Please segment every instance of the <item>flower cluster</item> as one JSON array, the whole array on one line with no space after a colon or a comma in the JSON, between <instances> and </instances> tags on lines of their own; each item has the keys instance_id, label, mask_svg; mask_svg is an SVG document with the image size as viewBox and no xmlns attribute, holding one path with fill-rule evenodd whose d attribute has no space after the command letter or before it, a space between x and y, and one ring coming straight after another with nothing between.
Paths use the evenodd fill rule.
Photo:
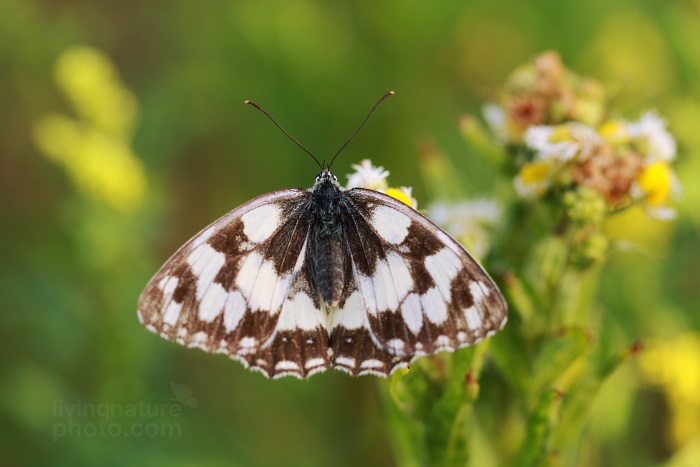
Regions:
<instances>
[{"instance_id":1,"label":"flower cluster","mask_svg":"<svg viewBox=\"0 0 700 467\"><path fill-rule=\"evenodd\" d=\"M390 187L387 182L387 178L390 173L381 166L374 167L370 160L366 159L357 164L353 164L352 168L356 171L347 175L348 181L346 188L349 189L360 187L370 189L384 193L410 206L417 210L417 203L416 199L412 197L412 188L403 186L398 188Z\"/></svg>"},{"instance_id":2,"label":"flower cluster","mask_svg":"<svg viewBox=\"0 0 700 467\"><path fill-rule=\"evenodd\" d=\"M676 143L667 130L665 122L654 112L646 112L636 121L607 117L610 113L605 107L602 87L595 81L580 77L563 67L558 55L549 51L536 58L534 62L515 71L507 83L497 102L485 106L485 117L497 134L516 152L514 187L522 198L540 198L550 193L560 193L580 189L592 190L604 200L609 211L641 203L652 217L666 219L673 216L673 210L668 207L669 198L679 193L679 185L670 164L675 159Z\"/></svg>"}]
</instances>

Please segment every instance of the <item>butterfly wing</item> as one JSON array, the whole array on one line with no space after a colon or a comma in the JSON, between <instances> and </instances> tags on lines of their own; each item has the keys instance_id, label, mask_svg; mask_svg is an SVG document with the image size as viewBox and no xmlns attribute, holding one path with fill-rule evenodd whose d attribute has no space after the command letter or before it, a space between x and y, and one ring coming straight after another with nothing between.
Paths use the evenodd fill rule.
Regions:
<instances>
[{"instance_id":1,"label":"butterfly wing","mask_svg":"<svg viewBox=\"0 0 700 467\"><path fill-rule=\"evenodd\" d=\"M387 374L418 356L445 350L452 351L478 342L502 328L507 318L507 305L496 285L484 270L458 242L414 209L384 194L364 189L354 189L347 192L343 215L344 234L352 265L352 278L347 287L344 299L334 314L331 341L333 352L333 365L354 374Z\"/></svg>"},{"instance_id":2,"label":"butterfly wing","mask_svg":"<svg viewBox=\"0 0 700 467\"><path fill-rule=\"evenodd\" d=\"M304 264L306 257L310 226L306 215L308 191L288 189L261 196L230 212L200 232L176 252L155 275L148 284L139 299L139 319L150 330L169 340L191 347L198 347L211 352L225 353L270 377L289 375L303 377L326 368L329 364L326 316L321 310L318 297L311 292L310 281Z\"/></svg>"}]
</instances>

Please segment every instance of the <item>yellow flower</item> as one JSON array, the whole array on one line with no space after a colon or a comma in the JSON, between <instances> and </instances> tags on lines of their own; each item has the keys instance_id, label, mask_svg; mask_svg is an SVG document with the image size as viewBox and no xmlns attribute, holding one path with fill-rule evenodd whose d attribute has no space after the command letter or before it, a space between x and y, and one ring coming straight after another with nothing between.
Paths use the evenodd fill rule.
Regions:
<instances>
[{"instance_id":1,"label":"yellow flower","mask_svg":"<svg viewBox=\"0 0 700 467\"><path fill-rule=\"evenodd\" d=\"M147 182L142 163L133 153L125 141L110 136L100 131L61 115L51 115L39 120L35 127L35 140L40 149L53 161L64 167L77 189L85 195L97 200L104 201L114 209L125 212L131 211L141 204L147 188Z\"/></svg>"},{"instance_id":2,"label":"yellow flower","mask_svg":"<svg viewBox=\"0 0 700 467\"><path fill-rule=\"evenodd\" d=\"M108 133L124 137L130 136L137 112L137 102L132 93L123 86L113 65L107 56L101 52L91 47L83 46L79 47L71 47L61 54L56 65L55 76L57 84L74 105L78 114L91 124Z\"/></svg>"},{"instance_id":3,"label":"yellow flower","mask_svg":"<svg viewBox=\"0 0 700 467\"><path fill-rule=\"evenodd\" d=\"M610 120L605 122L598 128L598 132L602 139L613 145L620 145L629 143L630 139L627 129L627 125L622 121Z\"/></svg>"},{"instance_id":4,"label":"yellow flower","mask_svg":"<svg viewBox=\"0 0 700 467\"><path fill-rule=\"evenodd\" d=\"M398 200L411 207L416 208L416 200L411 197L411 189L407 187L403 187L399 188L387 188L384 193Z\"/></svg>"},{"instance_id":5,"label":"yellow flower","mask_svg":"<svg viewBox=\"0 0 700 467\"><path fill-rule=\"evenodd\" d=\"M646 204L652 207L657 207L663 205L668 199L672 191L673 179L672 169L665 162L655 162L645 167L637 178L637 183L639 187L644 194L644 200Z\"/></svg>"},{"instance_id":6,"label":"yellow flower","mask_svg":"<svg viewBox=\"0 0 700 467\"><path fill-rule=\"evenodd\" d=\"M525 198L531 198L540 196L549 188L554 167L551 161L546 160L544 161L532 162L524 165L514 180L514 186L519 195Z\"/></svg>"},{"instance_id":7,"label":"yellow flower","mask_svg":"<svg viewBox=\"0 0 700 467\"><path fill-rule=\"evenodd\" d=\"M62 54L56 65L56 76L57 84L75 107L79 120L60 114L50 114L38 119L34 126L34 141L46 157L63 167L78 191L84 195L106 203L116 210L126 212L137 208L143 200L147 187L147 181L142 163L130 148L131 131L136 118L137 104L131 92L123 87L112 64L103 53L88 47L72 47Z\"/></svg>"},{"instance_id":8,"label":"yellow flower","mask_svg":"<svg viewBox=\"0 0 700 467\"><path fill-rule=\"evenodd\" d=\"M566 125L557 125L552 128L552 131L549 137L549 142L554 143L567 141L571 141L573 138L568 126Z\"/></svg>"}]
</instances>

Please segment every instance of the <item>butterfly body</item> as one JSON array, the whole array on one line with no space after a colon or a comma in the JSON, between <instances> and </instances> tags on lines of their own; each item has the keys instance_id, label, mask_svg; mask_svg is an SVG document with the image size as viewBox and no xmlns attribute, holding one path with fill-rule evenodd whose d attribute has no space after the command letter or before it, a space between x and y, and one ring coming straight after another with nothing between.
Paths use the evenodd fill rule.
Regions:
<instances>
[{"instance_id":1,"label":"butterfly body","mask_svg":"<svg viewBox=\"0 0 700 467\"><path fill-rule=\"evenodd\" d=\"M347 207L335 175L327 170L318 175L316 183L310 191L309 202L311 242L310 248L310 271L313 282L327 308L337 307L346 283L346 263L344 259L347 253L343 240L344 211Z\"/></svg>"}]
</instances>

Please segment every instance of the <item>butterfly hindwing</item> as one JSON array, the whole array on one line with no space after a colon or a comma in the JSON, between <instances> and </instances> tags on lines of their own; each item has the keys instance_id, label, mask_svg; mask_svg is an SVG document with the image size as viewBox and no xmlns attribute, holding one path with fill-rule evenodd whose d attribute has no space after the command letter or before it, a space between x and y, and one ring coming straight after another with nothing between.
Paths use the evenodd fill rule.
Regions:
<instances>
[{"instance_id":1,"label":"butterfly hindwing","mask_svg":"<svg viewBox=\"0 0 700 467\"><path fill-rule=\"evenodd\" d=\"M139 318L148 329L171 341L213 352L224 353L271 377L292 374L303 377L328 365L327 334L318 299L312 296L304 269L309 230L308 217L304 211L308 194L305 190L289 189L268 194L255 199L230 212L200 232L175 253L149 282L139 300Z\"/></svg>"}]
</instances>

